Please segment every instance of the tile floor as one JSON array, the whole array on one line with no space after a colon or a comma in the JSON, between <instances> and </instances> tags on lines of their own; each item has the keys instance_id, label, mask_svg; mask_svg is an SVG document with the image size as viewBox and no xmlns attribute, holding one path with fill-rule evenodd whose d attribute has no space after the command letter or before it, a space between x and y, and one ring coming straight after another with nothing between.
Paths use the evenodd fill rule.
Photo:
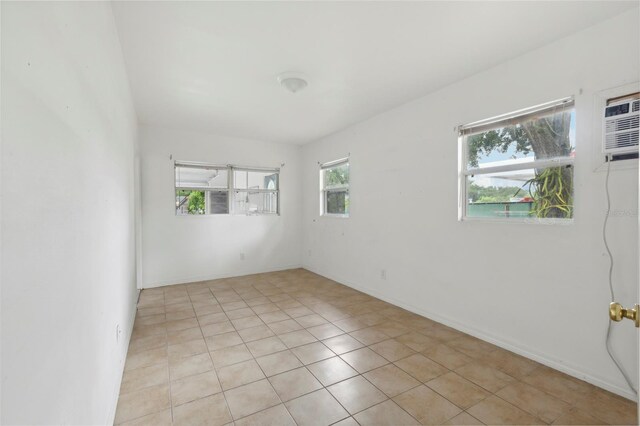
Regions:
<instances>
[{"instance_id":1,"label":"tile floor","mask_svg":"<svg viewBox=\"0 0 640 426\"><path fill-rule=\"evenodd\" d=\"M130 425L284 425L541 424L637 424L636 404L522 357L302 269L144 290L141 295L121 388L115 423Z\"/></svg>"}]
</instances>

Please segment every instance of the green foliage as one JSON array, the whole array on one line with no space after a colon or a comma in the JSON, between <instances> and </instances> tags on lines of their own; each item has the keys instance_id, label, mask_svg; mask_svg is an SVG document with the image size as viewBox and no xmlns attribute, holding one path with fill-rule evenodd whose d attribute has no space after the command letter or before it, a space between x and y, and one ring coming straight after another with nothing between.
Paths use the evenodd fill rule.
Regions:
<instances>
[{"instance_id":1,"label":"green foliage","mask_svg":"<svg viewBox=\"0 0 640 426\"><path fill-rule=\"evenodd\" d=\"M510 147L514 147L516 152L526 155L532 151L532 146L521 125L516 125L490 131L469 136L467 140L468 142L468 162L471 167L478 167L480 155L484 155L488 156L494 151L502 153L506 153Z\"/></svg>"},{"instance_id":2,"label":"green foliage","mask_svg":"<svg viewBox=\"0 0 640 426\"><path fill-rule=\"evenodd\" d=\"M487 187L483 187L472 183L469 187L467 195L472 202L509 202L511 198L518 196L525 196L523 195L520 187L497 187L493 186Z\"/></svg>"},{"instance_id":3,"label":"green foliage","mask_svg":"<svg viewBox=\"0 0 640 426\"><path fill-rule=\"evenodd\" d=\"M349 167L350 166L346 165L341 166L325 170L324 175L325 182L325 186L328 187L340 186L345 185L349 183Z\"/></svg>"},{"instance_id":4,"label":"green foliage","mask_svg":"<svg viewBox=\"0 0 640 426\"><path fill-rule=\"evenodd\" d=\"M205 214L205 195L203 191L179 190L177 192L178 197L185 197L181 203L176 207L177 209L186 203L187 203L187 210L189 214Z\"/></svg>"},{"instance_id":5,"label":"green foliage","mask_svg":"<svg viewBox=\"0 0 640 426\"><path fill-rule=\"evenodd\" d=\"M327 194L327 198L326 203L327 213L334 214L349 214L349 197L347 191L332 191Z\"/></svg>"},{"instance_id":6,"label":"green foliage","mask_svg":"<svg viewBox=\"0 0 640 426\"><path fill-rule=\"evenodd\" d=\"M205 214L205 199L204 192L200 191L191 191L188 197L188 210L189 214Z\"/></svg>"},{"instance_id":7,"label":"green foliage","mask_svg":"<svg viewBox=\"0 0 640 426\"><path fill-rule=\"evenodd\" d=\"M571 169L566 167L553 167L542 170L536 172L536 176L528 182L530 183L530 191L534 200L533 209L532 213L537 217L542 218L573 218L573 184L572 180L573 174Z\"/></svg>"},{"instance_id":8,"label":"green foliage","mask_svg":"<svg viewBox=\"0 0 640 426\"><path fill-rule=\"evenodd\" d=\"M347 186L349 183L349 165L347 164L324 170L324 182L325 188L335 188ZM349 210L349 197L348 193L345 189L344 191L333 191L327 193L326 205L327 213L334 214L348 214Z\"/></svg>"}]
</instances>

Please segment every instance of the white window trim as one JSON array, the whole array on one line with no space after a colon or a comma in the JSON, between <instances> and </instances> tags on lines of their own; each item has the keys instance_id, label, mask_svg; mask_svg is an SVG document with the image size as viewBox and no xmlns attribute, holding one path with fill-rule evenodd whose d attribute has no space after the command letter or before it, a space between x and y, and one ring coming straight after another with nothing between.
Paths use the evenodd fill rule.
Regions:
<instances>
[{"instance_id":1,"label":"white window trim","mask_svg":"<svg viewBox=\"0 0 640 426\"><path fill-rule=\"evenodd\" d=\"M174 173L174 198L178 189L183 189L207 192L223 191L227 192L228 200L228 213L224 214L208 214L186 215L178 214L177 209L174 208L174 213L176 217L189 217L232 216L280 216L281 213L280 208L281 203L280 194L280 168L273 168L249 166L243 166L227 164L225 165L219 165L197 162L176 160L173 167ZM227 169L227 188L218 188L177 186L175 175L176 167L185 167L211 169ZM276 213L243 214L234 212L234 199L236 191L241 192L251 192L256 193L260 192L269 193L275 193L277 197ZM259 172L270 172L278 175L276 189L255 189L235 188L234 179L234 171Z\"/></svg>"},{"instance_id":2,"label":"white window trim","mask_svg":"<svg viewBox=\"0 0 640 426\"><path fill-rule=\"evenodd\" d=\"M467 168L468 146L465 140L467 136L490 130L492 128L499 128L510 120L521 120L527 116L542 115L553 111L559 107L575 109L575 102L573 96L557 100L479 121L458 127L458 222L478 222L524 224L569 225L574 223L574 218L565 219L555 218L506 218L472 217L467 216L467 180L468 176L541 168L568 166L574 166L574 157L565 157L535 160L530 162L500 166Z\"/></svg>"},{"instance_id":3,"label":"white window trim","mask_svg":"<svg viewBox=\"0 0 640 426\"><path fill-rule=\"evenodd\" d=\"M345 192L350 195L350 183L345 185L336 186L328 188L324 188L324 171L331 168L345 164L349 165L349 171L350 169L350 157L346 157L323 163L319 163L319 174L320 196L320 217L346 218L350 218L350 213L341 214L331 213L327 213L327 199L326 194L330 192Z\"/></svg>"}]
</instances>

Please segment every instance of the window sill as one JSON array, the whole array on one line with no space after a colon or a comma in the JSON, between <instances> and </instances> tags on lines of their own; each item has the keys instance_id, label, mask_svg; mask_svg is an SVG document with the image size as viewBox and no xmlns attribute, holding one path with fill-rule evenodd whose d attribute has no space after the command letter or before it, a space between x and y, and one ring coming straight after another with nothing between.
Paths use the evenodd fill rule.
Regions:
<instances>
[{"instance_id":1,"label":"window sill","mask_svg":"<svg viewBox=\"0 0 640 426\"><path fill-rule=\"evenodd\" d=\"M249 214L234 214L223 213L219 214L192 214L194 215L188 214L183 215L181 214L175 214L174 217L278 217L282 215L279 213L271 213Z\"/></svg>"},{"instance_id":2,"label":"window sill","mask_svg":"<svg viewBox=\"0 0 640 426\"><path fill-rule=\"evenodd\" d=\"M499 218L477 217L464 217L457 220L460 222L473 222L498 223L536 225L544 225L549 226L553 225L566 226L574 224L574 218L568 219L555 219L525 218Z\"/></svg>"},{"instance_id":3,"label":"window sill","mask_svg":"<svg viewBox=\"0 0 640 426\"><path fill-rule=\"evenodd\" d=\"M321 214L320 217L335 218L343 218L345 219L350 217L350 215L348 214Z\"/></svg>"}]
</instances>

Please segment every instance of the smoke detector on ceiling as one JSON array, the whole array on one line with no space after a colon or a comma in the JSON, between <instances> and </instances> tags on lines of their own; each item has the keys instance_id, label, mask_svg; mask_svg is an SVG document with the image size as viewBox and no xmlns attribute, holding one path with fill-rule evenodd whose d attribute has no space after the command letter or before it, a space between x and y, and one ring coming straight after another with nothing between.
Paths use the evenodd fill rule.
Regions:
<instances>
[{"instance_id":1,"label":"smoke detector on ceiling","mask_svg":"<svg viewBox=\"0 0 640 426\"><path fill-rule=\"evenodd\" d=\"M303 74L299 73L288 72L278 75L277 79L281 86L290 92L295 93L302 90L307 87L308 83Z\"/></svg>"}]
</instances>

